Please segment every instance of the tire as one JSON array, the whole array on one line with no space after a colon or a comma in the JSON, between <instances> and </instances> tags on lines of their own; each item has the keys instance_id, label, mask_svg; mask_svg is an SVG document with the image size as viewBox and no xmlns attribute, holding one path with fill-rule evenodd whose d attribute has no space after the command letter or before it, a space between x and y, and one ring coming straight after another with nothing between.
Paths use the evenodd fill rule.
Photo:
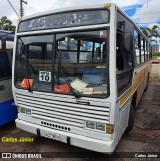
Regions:
<instances>
[{"instance_id":1,"label":"tire","mask_svg":"<svg viewBox=\"0 0 160 161\"><path fill-rule=\"evenodd\" d=\"M131 104L129 115L128 122L128 127L126 129L126 133L128 133L133 129L134 125L134 111L133 104Z\"/></svg>"}]
</instances>

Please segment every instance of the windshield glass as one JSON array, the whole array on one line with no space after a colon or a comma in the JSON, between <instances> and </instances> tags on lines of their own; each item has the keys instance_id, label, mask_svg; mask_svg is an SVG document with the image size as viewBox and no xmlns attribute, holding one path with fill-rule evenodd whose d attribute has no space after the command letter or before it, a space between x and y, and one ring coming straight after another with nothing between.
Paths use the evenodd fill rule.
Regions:
<instances>
[{"instance_id":1,"label":"windshield glass","mask_svg":"<svg viewBox=\"0 0 160 161\"><path fill-rule=\"evenodd\" d=\"M97 31L92 31L69 33L57 34L41 36L35 36L21 37L18 39L16 55L15 72L15 83L16 87L21 88L28 90L51 92L62 94L66 94L73 95L76 97L84 96L95 97L106 97L108 92L107 91L108 78L107 69L107 38L108 34L107 30L99 30Z\"/></svg>"},{"instance_id":2,"label":"windshield glass","mask_svg":"<svg viewBox=\"0 0 160 161\"><path fill-rule=\"evenodd\" d=\"M52 69L53 48L53 35L47 35L43 36L38 36L20 37L18 40L16 55L15 72L15 81L17 86L26 89L32 88L32 90L51 91L52 91L52 85L51 81Z\"/></svg>"}]
</instances>

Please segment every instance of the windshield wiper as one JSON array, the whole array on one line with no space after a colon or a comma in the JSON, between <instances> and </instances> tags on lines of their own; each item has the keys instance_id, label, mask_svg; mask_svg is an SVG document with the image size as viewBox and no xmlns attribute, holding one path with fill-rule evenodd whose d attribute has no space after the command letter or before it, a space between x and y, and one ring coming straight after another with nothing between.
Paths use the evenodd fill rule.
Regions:
<instances>
[{"instance_id":1,"label":"windshield wiper","mask_svg":"<svg viewBox=\"0 0 160 161\"><path fill-rule=\"evenodd\" d=\"M29 92L33 92L32 86L31 86L29 78L29 72L28 63L30 62L26 61L27 65L27 78L28 76L27 80L28 86L28 90Z\"/></svg>"},{"instance_id":2,"label":"windshield wiper","mask_svg":"<svg viewBox=\"0 0 160 161\"><path fill-rule=\"evenodd\" d=\"M24 60L24 65L27 64L26 66L26 70L27 72L26 73L27 73L27 78L24 78L27 85L27 88L29 92L33 92L33 90L30 83L30 80L29 80L29 68L28 68L29 65L28 64L30 63L28 62L27 58L24 58L22 57L22 53L24 48L24 43L23 40L21 38L19 38L21 41L22 42L22 45L20 50L20 62L22 62L23 63ZM23 60L21 61L21 60ZM21 68L22 69L22 67ZM23 73L21 72L21 73ZM21 64L22 65L22 64ZM24 75L25 75L25 74Z\"/></svg>"},{"instance_id":3,"label":"windshield wiper","mask_svg":"<svg viewBox=\"0 0 160 161\"><path fill-rule=\"evenodd\" d=\"M61 65L61 50L60 53L58 63L58 75L59 75L59 71L63 77L64 77L65 81L70 89L73 95L74 96L76 97L74 98L80 98L81 96L77 93L76 93L70 83L67 78L68 77L68 73L66 71ZM58 83L59 81L59 76L58 77Z\"/></svg>"},{"instance_id":4,"label":"windshield wiper","mask_svg":"<svg viewBox=\"0 0 160 161\"><path fill-rule=\"evenodd\" d=\"M32 85L30 83L29 78L30 80L29 75L29 71L28 64L29 62L24 58L21 57L23 56L17 56L17 60L18 60L21 66L21 79L23 79L26 83L27 88L29 92L30 92L34 91L32 89ZM23 75L22 73L23 73L22 63L25 67L26 64L26 72L25 70Z\"/></svg>"}]
</instances>

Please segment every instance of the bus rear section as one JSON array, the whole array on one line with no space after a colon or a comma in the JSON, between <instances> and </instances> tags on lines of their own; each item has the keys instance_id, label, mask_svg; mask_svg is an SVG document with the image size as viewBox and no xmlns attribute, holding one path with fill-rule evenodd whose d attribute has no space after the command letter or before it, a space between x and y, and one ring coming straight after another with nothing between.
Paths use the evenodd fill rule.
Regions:
<instances>
[{"instance_id":1,"label":"bus rear section","mask_svg":"<svg viewBox=\"0 0 160 161\"><path fill-rule=\"evenodd\" d=\"M1 30L0 33L0 38L1 36L0 43L0 126L3 125L8 122L15 119L17 116L17 110L15 104L14 106L14 102L12 92L12 86L11 71L13 52L13 45L14 35L13 35L6 31Z\"/></svg>"}]
</instances>

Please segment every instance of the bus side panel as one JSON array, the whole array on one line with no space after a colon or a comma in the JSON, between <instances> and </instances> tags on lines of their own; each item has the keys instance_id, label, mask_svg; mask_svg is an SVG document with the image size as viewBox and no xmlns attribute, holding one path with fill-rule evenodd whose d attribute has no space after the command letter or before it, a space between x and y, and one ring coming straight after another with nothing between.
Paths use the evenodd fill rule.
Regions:
<instances>
[{"instance_id":1,"label":"bus side panel","mask_svg":"<svg viewBox=\"0 0 160 161\"><path fill-rule=\"evenodd\" d=\"M12 96L11 79L7 79L9 80L4 80L0 81L0 125L2 125L16 118L17 117L17 113L16 106L14 104L13 96Z\"/></svg>"},{"instance_id":2,"label":"bus side panel","mask_svg":"<svg viewBox=\"0 0 160 161\"><path fill-rule=\"evenodd\" d=\"M118 133L119 140L121 138L128 125L128 121L130 108L132 97L123 105L123 106L119 111L119 129L118 131L119 135Z\"/></svg>"},{"instance_id":3,"label":"bus side panel","mask_svg":"<svg viewBox=\"0 0 160 161\"><path fill-rule=\"evenodd\" d=\"M137 106L140 100L147 85L149 72L150 70L150 65L151 64L147 63L142 67L140 67L136 70L137 74L136 79L137 77L137 86L138 84L137 89L137 93L136 106Z\"/></svg>"},{"instance_id":4,"label":"bus side panel","mask_svg":"<svg viewBox=\"0 0 160 161\"><path fill-rule=\"evenodd\" d=\"M17 110L15 104L14 106L14 101L12 98L11 100L1 103L0 104L0 126L10 121L15 119L16 117L17 119Z\"/></svg>"},{"instance_id":5,"label":"bus side panel","mask_svg":"<svg viewBox=\"0 0 160 161\"><path fill-rule=\"evenodd\" d=\"M12 88L11 79L6 79L8 80L1 80L0 83L0 103L10 100L13 98L12 92Z\"/></svg>"},{"instance_id":6,"label":"bus side panel","mask_svg":"<svg viewBox=\"0 0 160 161\"><path fill-rule=\"evenodd\" d=\"M132 86L131 87L128 91L124 93L122 97L120 99L120 108L122 108L126 101L136 92L137 92L136 105L137 107L137 103L138 104L143 93L146 86L147 81L149 72L148 68L149 69L150 69L150 65L149 63L151 62L149 62L147 63L142 66L137 67L135 70L136 75L135 76L133 80Z\"/></svg>"},{"instance_id":7,"label":"bus side panel","mask_svg":"<svg viewBox=\"0 0 160 161\"><path fill-rule=\"evenodd\" d=\"M146 87L148 79L148 75L150 70L150 62L148 62L142 66L137 67L136 72L137 73L134 78L132 86L129 91L128 91L124 94L120 100L120 104L119 121L119 139L120 139L128 125L129 112L132 100L132 97L135 91L137 92L136 106L138 104Z\"/></svg>"}]
</instances>

